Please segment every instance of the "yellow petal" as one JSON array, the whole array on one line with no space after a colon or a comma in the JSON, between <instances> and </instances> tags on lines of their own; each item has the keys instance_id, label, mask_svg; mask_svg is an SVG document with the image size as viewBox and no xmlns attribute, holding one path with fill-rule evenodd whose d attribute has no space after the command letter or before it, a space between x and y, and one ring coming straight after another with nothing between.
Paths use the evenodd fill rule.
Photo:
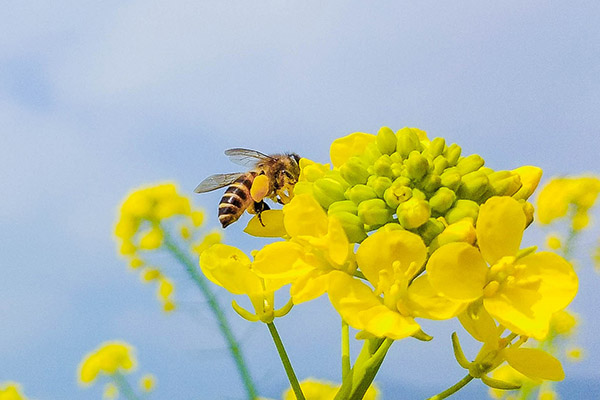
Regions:
<instances>
[{"instance_id":1,"label":"yellow petal","mask_svg":"<svg viewBox=\"0 0 600 400\"><path fill-rule=\"evenodd\" d=\"M372 289L365 284L354 278L342 272L335 271L330 274L330 278L328 294L331 302L334 307L344 320L351 326L360 330L364 329L364 322L360 317L360 312L379 306L381 303L380 299L374 295Z\"/></svg>"},{"instance_id":2,"label":"yellow petal","mask_svg":"<svg viewBox=\"0 0 600 400\"><path fill-rule=\"evenodd\" d=\"M346 260L350 251L349 244L346 234L339 220L335 218L329 218L328 233L324 236L318 237L302 236L298 236L299 239L305 240L313 246L317 248L325 251L330 261L339 266L345 263Z\"/></svg>"},{"instance_id":3,"label":"yellow petal","mask_svg":"<svg viewBox=\"0 0 600 400\"><path fill-rule=\"evenodd\" d=\"M364 152L367 145L376 140L376 136L371 134L356 132L341 138L337 139L331 144L330 151L330 157L334 167L338 167L348 160L351 157L355 155L360 155Z\"/></svg>"},{"instance_id":4,"label":"yellow petal","mask_svg":"<svg viewBox=\"0 0 600 400\"><path fill-rule=\"evenodd\" d=\"M571 264L559 255L551 252L538 252L522 258L518 262L527 266L518 277L515 283L519 284L519 280L539 279L539 286L537 290L541 296L540 302L536 305L536 309L541 309L547 312L553 313L566 307L574 298L578 290L578 278Z\"/></svg>"},{"instance_id":5,"label":"yellow petal","mask_svg":"<svg viewBox=\"0 0 600 400\"><path fill-rule=\"evenodd\" d=\"M385 337L397 340L409 337L420 330L419 324L415 322L412 317L404 316L397 312L391 310L382 304L378 306L361 312L360 317L364 322L365 326L364 330L378 337Z\"/></svg>"},{"instance_id":6,"label":"yellow petal","mask_svg":"<svg viewBox=\"0 0 600 400\"><path fill-rule=\"evenodd\" d=\"M215 244L203 252L200 257L200 266L206 277L214 283L223 287L234 294L243 294L260 293L263 291L261 279L250 270L250 259L240 250L232 246L221 244Z\"/></svg>"},{"instance_id":7,"label":"yellow petal","mask_svg":"<svg viewBox=\"0 0 600 400\"><path fill-rule=\"evenodd\" d=\"M315 299L325 293L329 287L330 277L328 271L317 270L313 270L304 274L294 281L290 289L290 294L294 304L298 304Z\"/></svg>"},{"instance_id":8,"label":"yellow petal","mask_svg":"<svg viewBox=\"0 0 600 400\"><path fill-rule=\"evenodd\" d=\"M427 250L421 238L417 235L407 231L401 230L387 232L379 231L370 236L362 242L357 252L357 261L361 270L370 282L376 287L378 283L381 270L389 270L389 276L394 276L394 270L393 266L395 262L399 262L401 271L405 273L409 271L409 267L414 263L413 269L417 269L423 265L427 256Z\"/></svg>"},{"instance_id":9,"label":"yellow petal","mask_svg":"<svg viewBox=\"0 0 600 400\"><path fill-rule=\"evenodd\" d=\"M511 367L530 378L535 379L542 379L547 380L560 381L564 379L565 375L560 361L551 355L539 349L527 348L506 348L502 353Z\"/></svg>"},{"instance_id":10,"label":"yellow petal","mask_svg":"<svg viewBox=\"0 0 600 400\"><path fill-rule=\"evenodd\" d=\"M543 172L541 168L533 166L523 166L513 170L513 172L516 172L519 176L522 184L521 188L511 197L518 199L522 199L526 200L531 196L537 187L540 181Z\"/></svg>"},{"instance_id":11,"label":"yellow petal","mask_svg":"<svg viewBox=\"0 0 600 400\"><path fill-rule=\"evenodd\" d=\"M458 318L461 324L470 335L477 340L497 348L498 346L498 332L496 323L490 315L480 303L477 303L470 307L458 316Z\"/></svg>"},{"instance_id":12,"label":"yellow petal","mask_svg":"<svg viewBox=\"0 0 600 400\"><path fill-rule=\"evenodd\" d=\"M555 219L563 217L567 214L571 198L571 194L572 182L567 178L554 178L544 186L539 193L537 200L537 209L538 221L543 224L549 224Z\"/></svg>"},{"instance_id":13,"label":"yellow petal","mask_svg":"<svg viewBox=\"0 0 600 400\"><path fill-rule=\"evenodd\" d=\"M480 298L483 293L483 289L486 283L488 269L480 253L475 247L463 242L457 242L445 245L434 252L431 256L426 267L430 283L435 290L446 296L456 300L471 301Z\"/></svg>"},{"instance_id":14,"label":"yellow petal","mask_svg":"<svg viewBox=\"0 0 600 400\"><path fill-rule=\"evenodd\" d=\"M478 245L485 260L491 265L504 256L515 256L518 252L526 222L526 218L521 205L518 201L510 197L492 197L481 206L476 226Z\"/></svg>"},{"instance_id":15,"label":"yellow petal","mask_svg":"<svg viewBox=\"0 0 600 400\"><path fill-rule=\"evenodd\" d=\"M285 241L287 242L277 242L269 244L256 253L254 262L252 264L252 270L259 276L268 279L286 279L290 282L301 274L308 272L311 268L304 263L299 262L304 256L305 250L303 246L293 242Z\"/></svg>"},{"instance_id":16,"label":"yellow petal","mask_svg":"<svg viewBox=\"0 0 600 400\"><path fill-rule=\"evenodd\" d=\"M327 234L328 228L328 219L326 213L316 200L310 194L301 194L294 197L291 202L284 206L283 211L284 216L283 218L285 229L292 238L299 235L314 236L322 236Z\"/></svg>"},{"instance_id":17,"label":"yellow petal","mask_svg":"<svg viewBox=\"0 0 600 400\"><path fill-rule=\"evenodd\" d=\"M250 235L258 237L283 237L287 235L283 222L283 214L282 210L266 210L261 213L261 216L264 226L260 222L257 215L252 218L244 230L244 232Z\"/></svg>"},{"instance_id":18,"label":"yellow petal","mask_svg":"<svg viewBox=\"0 0 600 400\"><path fill-rule=\"evenodd\" d=\"M405 302L414 317L418 317L436 320L443 320L453 318L462 312L467 307L468 302L457 301L441 295L434 290L429 281L428 275L422 275L412 282L408 289L408 297Z\"/></svg>"}]
</instances>

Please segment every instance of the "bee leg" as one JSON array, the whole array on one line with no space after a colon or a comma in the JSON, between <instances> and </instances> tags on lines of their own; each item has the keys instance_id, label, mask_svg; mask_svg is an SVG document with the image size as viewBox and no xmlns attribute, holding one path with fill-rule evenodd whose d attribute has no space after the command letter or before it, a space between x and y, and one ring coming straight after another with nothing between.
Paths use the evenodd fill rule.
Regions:
<instances>
[{"instance_id":1,"label":"bee leg","mask_svg":"<svg viewBox=\"0 0 600 400\"><path fill-rule=\"evenodd\" d=\"M263 201L259 202L254 202L253 206L256 213L259 221L264 228L266 226L265 225L262 220L261 214L262 212L270 209L270 207Z\"/></svg>"}]
</instances>

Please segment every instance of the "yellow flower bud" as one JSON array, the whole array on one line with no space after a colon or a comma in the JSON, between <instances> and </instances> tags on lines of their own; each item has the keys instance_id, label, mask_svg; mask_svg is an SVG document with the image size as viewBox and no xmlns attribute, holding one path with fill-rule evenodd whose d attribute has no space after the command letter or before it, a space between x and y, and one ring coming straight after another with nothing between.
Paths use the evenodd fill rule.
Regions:
<instances>
[{"instance_id":1,"label":"yellow flower bud","mask_svg":"<svg viewBox=\"0 0 600 400\"><path fill-rule=\"evenodd\" d=\"M391 167L392 165L392 161L389 155L385 154L376 160L373 166L373 172L378 175L387 177L392 178L393 174Z\"/></svg>"},{"instance_id":2,"label":"yellow flower bud","mask_svg":"<svg viewBox=\"0 0 600 400\"><path fill-rule=\"evenodd\" d=\"M351 157L348 161L341 166L339 170L341 175L348 183L352 185L359 184L365 184L369 176L366 164L358 157Z\"/></svg>"},{"instance_id":3,"label":"yellow flower bud","mask_svg":"<svg viewBox=\"0 0 600 400\"><path fill-rule=\"evenodd\" d=\"M437 213L442 214L452 207L453 204L456 199L456 195L454 191L446 187L440 187L435 193L429 200L429 203L432 210Z\"/></svg>"},{"instance_id":4,"label":"yellow flower bud","mask_svg":"<svg viewBox=\"0 0 600 400\"><path fill-rule=\"evenodd\" d=\"M443 186L455 191L458 189L461 184L461 175L457 172L455 168L449 168L440 175L442 187Z\"/></svg>"},{"instance_id":5,"label":"yellow flower bud","mask_svg":"<svg viewBox=\"0 0 600 400\"><path fill-rule=\"evenodd\" d=\"M444 152L444 156L445 156L448 162L449 166L455 166L457 163L460 157L461 153L462 150L460 146L454 143L449 146L448 146Z\"/></svg>"},{"instance_id":6,"label":"yellow flower bud","mask_svg":"<svg viewBox=\"0 0 600 400\"><path fill-rule=\"evenodd\" d=\"M388 127L382 127L378 132L376 139L376 141L379 151L383 154L391 154L395 152L397 139L395 133Z\"/></svg>"},{"instance_id":7,"label":"yellow flower bud","mask_svg":"<svg viewBox=\"0 0 600 400\"><path fill-rule=\"evenodd\" d=\"M439 175L441 175L445 170L449 166L448 161L443 155L438 155L433 161L433 172Z\"/></svg>"},{"instance_id":8,"label":"yellow flower bud","mask_svg":"<svg viewBox=\"0 0 600 400\"><path fill-rule=\"evenodd\" d=\"M534 208L532 204L526 201L520 200L522 203L523 210L525 214L526 218L526 227L530 225L533 222L534 218Z\"/></svg>"},{"instance_id":9,"label":"yellow flower bud","mask_svg":"<svg viewBox=\"0 0 600 400\"><path fill-rule=\"evenodd\" d=\"M375 193L374 189L369 186L360 184L352 187L348 189L345 193L345 197L353 201L354 203L359 204L364 201L370 199L376 198L377 194Z\"/></svg>"},{"instance_id":10,"label":"yellow flower bud","mask_svg":"<svg viewBox=\"0 0 600 400\"><path fill-rule=\"evenodd\" d=\"M471 244L474 244L476 240L476 232L472 218L464 218L464 219L449 225L431 242L430 249L432 251L446 244L456 242L463 242Z\"/></svg>"},{"instance_id":11,"label":"yellow flower bud","mask_svg":"<svg viewBox=\"0 0 600 400\"><path fill-rule=\"evenodd\" d=\"M362 159L370 164L373 164L378 158L382 156L382 154L379 150L376 143L372 142L373 143L370 143L365 147L364 152L361 156Z\"/></svg>"},{"instance_id":12,"label":"yellow flower bud","mask_svg":"<svg viewBox=\"0 0 600 400\"><path fill-rule=\"evenodd\" d=\"M437 157L442 155L446 146L445 139L440 137L435 137L431 142L427 150L428 155L433 159L436 159Z\"/></svg>"},{"instance_id":13,"label":"yellow flower bud","mask_svg":"<svg viewBox=\"0 0 600 400\"><path fill-rule=\"evenodd\" d=\"M407 158L410 153L415 150L420 152L423 149L416 129L406 127L401 129L396 133L397 139L397 143L396 147L397 151L403 158Z\"/></svg>"},{"instance_id":14,"label":"yellow flower bud","mask_svg":"<svg viewBox=\"0 0 600 400\"><path fill-rule=\"evenodd\" d=\"M368 225L373 226L383 225L391 219L391 213L386 204L383 200L379 199L371 199L361 202L358 206L358 217L362 220L364 224Z\"/></svg>"},{"instance_id":15,"label":"yellow flower bud","mask_svg":"<svg viewBox=\"0 0 600 400\"><path fill-rule=\"evenodd\" d=\"M477 170L484 165L484 161L482 157L477 154L472 154L459 160L456 166L459 173L462 176Z\"/></svg>"},{"instance_id":16,"label":"yellow flower bud","mask_svg":"<svg viewBox=\"0 0 600 400\"><path fill-rule=\"evenodd\" d=\"M384 193L386 189L392 186L392 181L390 178L386 177L377 177L371 181L371 182L367 185L372 187L378 197L382 198Z\"/></svg>"},{"instance_id":17,"label":"yellow flower bud","mask_svg":"<svg viewBox=\"0 0 600 400\"><path fill-rule=\"evenodd\" d=\"M543 172L541 168L533 166L523 166L513 170L513 172L517 173L520 177L522 185L520 189L516 193L511 196L518 200L522 199L527 200L533 193L537 187L540 181Z\"/></svg>"},{"instance_id":18,"label":"yellow flower bud","mask_svg":"<svg viewBox=\"0 0 600 400\"><path fill-rule=\"evenodd\" d=\"M493 187L494 195L501 196L511 196L517 192L522 186L521 179L519 175L511 171L499 171L489 174L488 176L490 184Z\"/></svg>"},{"instance_id":19,"label":"yellow flower bud","mask_svg":"<svg viewBox=\"0 0 600 400\"><path fill-rule=\"evenodd\" d=\"M445 218L448 224L452 224L464 218L470 218L476 222L479 211L479 206L476 202L469 200L463 199L459 199L451 209L445 214Z\"/></svg>"},{"instance_id":20,"label":"yellow flower bud","mask_svg":"<svg viewBox=\"0 0 600 400\"><path fill-rule=\"evenodd\" d=\"M546 243L547 247L553 250L557 250L561 248L562 247L562 243L560 238L556 235L554 234L550 234L546 239Z\"/></svg>"},{"instance_id":21,"label":"yellow flower bud","mask_svg":"<svg viewBox=\"0 0 600 400\"><path fill-rule=\"evenodd\" d=\"M405 160L405 165L408 177L415 180L419 180L420 179L427 174L429 166L427 159L418 151L414 150L409 155L406 161Z\"/></svg>"},{"instance_id":22,"label":"yellow flower bud","mask_svg":"<svg viewBox=\"0 0 600 400\"><path fill-rule=\"evenodd\" d=\"M343 228L350 243L359 243L367 237L366 233L365 233L363 221L355 214L345 211L337 211L329 214L330 218L335 218L339 221Z\"/></svg>"},{"instance_id":23,"label":"yellow flower bud","mask_svg":"<svg viewBox=\"0 0 600 400\"><path fill-rule=\"evenodd\" d=\"M482 171L472 171L461 177L461 184L457 191L457 195L459 198L473 200L479 202L483 200L484 195L487 191L489 187L489 178Z\"/></svg>"},{"instance_id":24,"label":"yellow flower bud","mask_svg":"<svg viewBox=\"0 0 600 400\"><path fill-rule=\"evenodd\" d=\"M413 196L412 198L400 204L397 209L397 216L400 223L405 229L414 229L426 223L430 217L430 207L428 202Z\"/></svg>"},{"instance_id":25,"label":"yellow flower bud","mask_svg":"<svg viewBox=\"0 0 600 400\"><path fill-rule=\"evenodd\" d=\"M156 379L154 375L150 374L146 374L140 379L139 384L140 388L142 391L147 393L153 391L156 385Z\"/></svg>"},{"instance_id":26,"label":"yellow flower bud","mask_svg":"<svg viewBox=\"0 0 600 400\"><path fill-rule=\"evenodd\" d=\"M425 192L432 193L438 189L441 185L441 179L439 175L434 173L428 173L430 174L425 175L421 181L419 183L419 187L423 189Z\"/></svg>"},{"instance_id":27,"label":"yellow flower bud","mask_svg":"<svg viewBox=\"0 0 600 400\"><path fill-rule=\"evenodd\" d=\"M584 350L580 347L574 347L567 350L566 354L569 361L576 362L580 361L584 358L585 354Z\"/></svg>"},{"instance_id":28,"label":"yellow flower bud","mask_svg":"<svg viewBox=\"0 0 600 400\"><path fill-rule=\"evenodd\" d=\"M352 214L357 215L358 209L356 203L350 200L341 200L343 201L338 201L331 204L328 209L328 213L329 215L333 213L340 212L348 212Z\"/></svg>"},{"instance_id":29,"label":"yellow flower bud","mask_svg":"<svg viewBox=\"0 0 600 400\"><path fill-rule=\"evenodd\" d=\"M337 139L330 145L330 157L334 166L335 167L339 167L351 157L357 155L363 154L367 145L372 142L377 138L373 135L359 132L355 132L342 138Z\"/></svg>"},{"instance_id":30,"label":"yellow flower bud","mask_svg":"<svg viewBox=\"0 0 600 400\"><path fill-rule=\"evenodd\" d=\"M336 201L345 200L344 192L345 188L336 180L332 178L321 178L314 182L313 193L314 198L325 208L329 207L329 205Z\"/></svg>"},{"instance_id":31,"label":"yellow flower bud","mask_svg":"<svg viewBox=\"0 0 600 400\"><path fill-rule=\"evenodd\" d=\"M386 189L384 193L383 198L386 203L390 208L395 209L401 203L407 200L412 196L412 192L410 188L406 186L394 186L392 183L392 186Z\"/></svg>"}]
</instances>

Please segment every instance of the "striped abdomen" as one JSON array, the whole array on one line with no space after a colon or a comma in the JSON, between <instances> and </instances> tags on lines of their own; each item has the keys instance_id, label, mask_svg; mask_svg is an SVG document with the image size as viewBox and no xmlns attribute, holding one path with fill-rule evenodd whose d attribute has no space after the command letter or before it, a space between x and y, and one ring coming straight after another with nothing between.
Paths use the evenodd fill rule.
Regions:
<instances>
[{"instance_id":1,"label":"striped abdomen","mask_svg":"<svg viewBox=\"0 0 600 400\"><path fill-rule=\"evenodd\" d=\"M241 176L229 186L220 201L218 215L219 220L224 228L238 220L243 213L253 202L250 192L250 189L257 173L253 171L251 171Z\"/></svg>"}]
</instances>

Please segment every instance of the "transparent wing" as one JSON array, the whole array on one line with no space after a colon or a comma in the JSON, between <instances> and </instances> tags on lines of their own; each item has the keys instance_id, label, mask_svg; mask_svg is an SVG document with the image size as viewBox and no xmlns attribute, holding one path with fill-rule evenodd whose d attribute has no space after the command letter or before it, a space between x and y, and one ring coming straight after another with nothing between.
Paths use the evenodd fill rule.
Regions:
<instances>
[{"instance_id":1,"label":"transparent wing","mask_svg":"<svg viewBox=\"0 0 600 400\"><path fill-rule=\"evenodd\" d=\"M234 149L229 149L224 152L230 159L234 163L243 166L247 167L251 167L255 166L257 162L265 160L270 160L271 157L260 152L254 150L239 148L232 148Z\"/></svg>"},{"instance_id":2,"label":"transparent wing","mask_svg":"<svg viewBox=\"0 0 600 400\"><path fill-rule=\"evenodd\" d=\"M227 174L217 174L210 176L205 179L195 188L194 192L199 193L203 193L215 190L230 185L241 176L246 173L229 173Z\"/></svg>"}]
</instances>

